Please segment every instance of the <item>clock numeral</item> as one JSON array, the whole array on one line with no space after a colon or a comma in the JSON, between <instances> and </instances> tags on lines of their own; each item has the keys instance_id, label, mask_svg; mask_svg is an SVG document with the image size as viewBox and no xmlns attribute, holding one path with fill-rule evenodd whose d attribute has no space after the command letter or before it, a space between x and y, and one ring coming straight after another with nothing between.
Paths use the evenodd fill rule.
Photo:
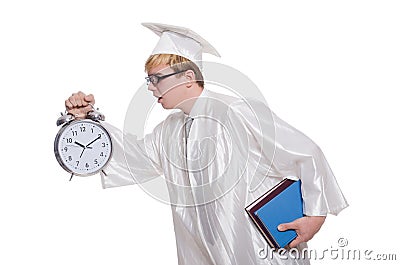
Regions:
<instances>
[{"instance_id":1,"label":"clock numeral","mask_svg":"<svg viewBox=\"0 0 400 265\"><path fill-rule=\"evenodd\" d=\"M85 127L80 127L80 130L81 132L85 132L86 127L85 129Z\"/></svg>"},{"instance_id":2,"label":"clock numeral","mask_svg":"<svg viewBox=\"0 0 400 265\"><path fill-rule=\"evenodd\" d=\"M105 147L107 145L104 143L102 143L102 147Z\"/></svg>"},{"instance_id":3,"label":"clock numeral","mask_svg":"<svg viewBox=\"0 0 400 265\"><path fill-rule=\"evenodd\" d=\"M78 166L79 165L79 161L76 161L76 166Z\"/></svg>"},{"instance_id":4,"label":"clock numeral","mask_svg":"<svg viewBox=\"0 0 400 265\"><path fill-rule=\"evenodd\" d=\"M89 166L88 162L87 164L86 162L85 167L88 168Z\"/></svg>"},{"instance_id":5,"label":"clock numeral","mask_svg":"<svg viewBox=\"0 0 400 265\"><path fill-rule=\"evenodd\" d=\"M71 161L72 161L72 156L68 156L68 160Z\"/></svg>"},{"instance_id":6,"label":"clock numeral","mask_svg":"<svg viewBox=\"0 0 400 265\"><path fill-rule=\"evenodd\" d=\"M77 135L77 131L72 131L72 136L76 136Z\"/></svg>"},{"instance_id":7,"label":"clock numeral","mask_svg":"<svg viewBox=\"0 0 400 265\"><path fill-rule=\"evenodd\" d=\"M66 147L64 147L64 151L67 152L68 150L68 148Z\"/></svg>"},{"instance_id":8,"label":"clock numeral","mask_svg":"<svg viewBox=\"0 0 400 265\"><path fill-rule=\"evenodd\" d=\"M66 142L67 140L67 143L72 143L72 138L67 138Z\"/></svg>"},{"instance_id":9,"label":"clock numeral","mask_svg":"<svg viewBox=\"0 0 400 265\"><path fill-rule=\"evenodd\" d=\"M98 164L98 160L96 159L94 159L94 164L97 165Z\"/></svg>"},{"instance_id":10,"label":"clock numeral","mask_svg":"<svg viewBox=\"0 0 400 265\"><path fill-rule=\"evenodd\" d=\"M91 132L94 133L93 127L92 129L91 127Z\"/></svg>"},{"instance_id":11,"label":"clock numeral","mask_svg":"<svg viewBox=\"0 0 400 265\"><path fill-rule=\"evenodd\" d=\"M103 151L102 153L101 151L100 156L104 156Z\"/></svg>"},{"instance_id":12,"label":"clock numeral","mask_svg":"<svg viewBox=\"0 0 400 265\"><path fill-rule=\"evenodd\" d=\"M101 138L101 134L98 134L98 138L100 139Z\"/></svg>"}]
</instances>

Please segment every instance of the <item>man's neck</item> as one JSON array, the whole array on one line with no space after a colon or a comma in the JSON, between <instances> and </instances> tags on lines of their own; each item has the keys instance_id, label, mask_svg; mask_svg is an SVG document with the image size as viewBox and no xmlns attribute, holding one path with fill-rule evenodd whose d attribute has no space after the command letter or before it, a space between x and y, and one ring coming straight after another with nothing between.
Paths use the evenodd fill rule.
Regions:
<instances>
[{"instance_id":1,"label":"man's neck","mask_svg":"<svg viewBox=\"0 0 400 265\"><path fill-rule=\"evenodd\" d=\"M186 114L189 115L197 99L201 94L202 93L204 88L199 86L195 87L193 87L193 88L187 99L185 101L183 105L182 111Z\"/></svg>"}]
</instances>

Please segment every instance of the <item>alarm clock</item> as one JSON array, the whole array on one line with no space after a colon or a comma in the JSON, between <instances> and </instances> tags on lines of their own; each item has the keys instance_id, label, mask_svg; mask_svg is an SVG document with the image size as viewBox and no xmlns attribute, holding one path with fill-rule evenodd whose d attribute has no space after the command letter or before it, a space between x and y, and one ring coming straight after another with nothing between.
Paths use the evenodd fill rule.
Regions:
<instances>
[{"instance_id":1,"label":"alarm clock","mask_svg":"<svg viewBox=\"0 0 400 265\"><path fill-rule=\"evenodd\" d=\"M56 159L62 168L71 174L70 181L74 175L81 176L88 176L96 174L103 170L111 159L113 148L110 134L101 123L104 119L104 115L94 109L87 114L86 119L75 119L75 116L69 113L61 114L57 121L57 126L62 125L55 138L54 145L54 151Z\"/></svg>"}]
</instances>

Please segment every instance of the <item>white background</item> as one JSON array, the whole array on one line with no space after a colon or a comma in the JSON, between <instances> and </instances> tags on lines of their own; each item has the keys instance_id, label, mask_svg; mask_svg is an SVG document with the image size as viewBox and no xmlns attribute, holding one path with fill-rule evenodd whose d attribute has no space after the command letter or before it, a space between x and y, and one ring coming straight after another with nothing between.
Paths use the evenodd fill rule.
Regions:
<instances>
[{"instance_id":1,"label":"white background","mask_svg":"<svg viewBox=\"0 0 400 265\"><path fill-rule=\"evenodd\" d=\"M69 175L60 168L53 154L53 141L58 129L55 123L67 97L79 90L95 94L96 104L106 115L108 122L122 128L126 110L134 93L144 81L144 62L159 38L142 26L140 22L157 22L190 27L210 41L222 55L221 59L208 55L205 59L225 63L243 72L258 85L274 112L283 119L313 139L323 150L350 206L336 217L329 215L323 227L310 243L310 247L317 249L336 248L338 238L345 237L353 249L371 249L378 253L396 253L399 260L398 243L399 157L400 143L398 91L400 87L400 3L396 1L278 1L262 3L226 1L79 1L2 1L0 5L0 105L1 111L0 254L0 264L177 264L174 231L169 206L152 199L137 186L131 186L102 190L99 176L75 179L68 183ZM312 264L338 263L327 259ZM343 260L344 264L361 264ZM367 264L385 264L371 261Z\"/></svg>"}]
</instances>

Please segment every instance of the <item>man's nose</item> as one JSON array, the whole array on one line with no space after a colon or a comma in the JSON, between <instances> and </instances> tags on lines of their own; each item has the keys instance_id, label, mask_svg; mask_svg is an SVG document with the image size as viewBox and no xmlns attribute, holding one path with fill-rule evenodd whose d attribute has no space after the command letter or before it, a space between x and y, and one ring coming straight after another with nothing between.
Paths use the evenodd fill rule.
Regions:
<instances>
[{"instance_id":1,"label":"man's nose","mask_svg":"<svg viewBox=\"0 0 400 265\"><path fill-rule=\"evenodd\" d=\"M148 86L148 90L153 91L157 91L157 89L150 81L150 84Z\"/></svg>"}]
</instances>

